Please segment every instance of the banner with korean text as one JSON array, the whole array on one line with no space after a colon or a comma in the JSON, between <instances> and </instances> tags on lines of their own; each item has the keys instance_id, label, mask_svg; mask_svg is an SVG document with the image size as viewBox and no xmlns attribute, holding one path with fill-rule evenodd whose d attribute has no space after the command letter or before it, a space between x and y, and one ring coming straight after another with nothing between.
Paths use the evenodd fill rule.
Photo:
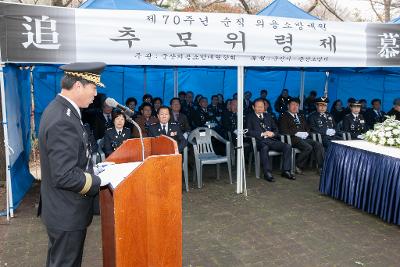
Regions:
<instances>
[{"instance_id":1,"label":"banner with korean text","mask_svg":"<svg viewBox=\"0 0 400 267\"><path fill-rule=\"evenodd\" d=\"M161 11L94 10L25 5L0 2L1 61L19 63L66 63L74 61L101 61L115 65L173 65L250 66L345 67L400 66L400 25L392 24L353 23L317 21L239 14L169 12Z\"/></svg>"}]
</instances>

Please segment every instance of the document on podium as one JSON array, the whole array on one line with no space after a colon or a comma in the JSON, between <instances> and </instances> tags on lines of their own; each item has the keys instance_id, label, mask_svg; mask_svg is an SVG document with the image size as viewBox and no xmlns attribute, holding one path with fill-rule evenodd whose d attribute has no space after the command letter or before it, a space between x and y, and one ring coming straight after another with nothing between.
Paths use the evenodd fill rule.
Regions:
<instances>
[{"instance_id":1,"label":"document on podium","mask_svg":"<svg viewBox=\"0 0 400 267\"><path fill-rule=\"evenodd\" d=\"M104 171L102 172L98 175L101 179L105 179L109 180L112 187L114 189L133 171L143 162L130 162L128 163L114 164L106 166Z\"/></svg>"}]
</instances>

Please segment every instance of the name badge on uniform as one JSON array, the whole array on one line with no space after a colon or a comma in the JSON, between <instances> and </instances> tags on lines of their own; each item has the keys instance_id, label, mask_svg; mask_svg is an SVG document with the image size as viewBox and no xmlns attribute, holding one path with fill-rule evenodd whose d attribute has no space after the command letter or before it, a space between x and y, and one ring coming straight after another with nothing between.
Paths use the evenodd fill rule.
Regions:
<instances>
[{"instance_id":1,"label":"name badge on uniform","mask_svg":"<svg viewBox=\"0 0 400 267\"><path fill-rule=\"evenodd\" d=\"M360 120L360 124L361 122L362 124L366 122L364 120Z\"/></svg>"},{"instance_id":2,"label":"name badge on uniform","mask_svg":"<svg viewBox=\"0 0 400 267\"><path fill-rule=\"evenodd\" d=\"M68 108L66 112L66 114L69 118L71 114L71 110Z\"/></svg>"}]
</instances>

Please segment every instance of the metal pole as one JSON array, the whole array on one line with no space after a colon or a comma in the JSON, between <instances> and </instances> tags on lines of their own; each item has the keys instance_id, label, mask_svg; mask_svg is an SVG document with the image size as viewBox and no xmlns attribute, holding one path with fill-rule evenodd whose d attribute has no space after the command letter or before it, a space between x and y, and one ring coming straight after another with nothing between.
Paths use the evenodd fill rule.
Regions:
<instances>
[{"instance_id":1,"label":"metal pole","mask_svg":"<svg viewBox=\"0 0 400 267\"><path fill-rule=\"evenodd\" d=\"M244 80L244 66L237 66L237 83L238 105L237 120L238 124L237 133L237 158L236 156L237 162L237 193L239 194L245 192L246 194L246 183L244 175L244 162L243 139L243 102Z\"/></svg>"},{"instance_id":2,"label":"metal pole","mask_svg":"<svg viewBox=\"0 0 400 267\"><path fill-rule=\"evenodd\" d=\"M3 122L2 120L4 135L5 156L6 160L6 187L7 209L7 219L9 222L10 217L14 217L14 212L12 192L11 176L10 169L10 150L8 134L7 118L6 105L5 92L4 85L5 87L4 78L4 65L0 65L0 76L1 98L2 112Z\"/></svg>"},{"instance_id":3,"label":"metal pole","mask_svg":"<svg viewBox=\"0 0 400 267\"><path fill-rule=\"evenodd\" d=\"M178 68L176 67L174 67L174 97L178 97Z\"/></svg>"},{"instance_id":4,"label":"metal pole","mask_svg":"<svg viewBox=\"0 0 400 267\"><path fill-rule=\"evenodd\" d=\"M330 73L328 70L326 73L325 71L326 77L326 78L324 90L324 97L328 97L328 93L329 81L329 77Z\"/></svg>"},{"instance_id":5,"label":"metal pole","mask_svg":"<svg viewBox=\"0 0 400 267\"><path fill-rule=\"evenodd\" d=\"M303 69L302 68L300 75L301 73L300 82L300 96L299 94L300 102L300 110L303 110L304 102L304 87L305 77L305 73Z\"/></svg>"}]
</instances>

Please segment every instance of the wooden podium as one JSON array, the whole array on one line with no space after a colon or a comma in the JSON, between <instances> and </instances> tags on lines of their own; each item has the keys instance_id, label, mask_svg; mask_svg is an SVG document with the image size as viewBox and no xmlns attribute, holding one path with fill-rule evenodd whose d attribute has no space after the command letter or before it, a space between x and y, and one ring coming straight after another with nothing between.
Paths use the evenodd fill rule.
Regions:
<instances>
[{"instance_id":1,"label":"wooden podium","mask_svg":"<svg viewBox=\"0 0 400 267\"><path fill-rule=\"evenodd\" d=\"M111 186L102 188L100 192L103 256L103 267L116 266L120 267L149 266L155 267L160 266L182 266L182 160L175 141L165 136L154 138L144 138L145 152L145 161L140 165L113 190ZM129 139L122 144L106 161L118 163L135 162L142 160L140 139Z\"/></svg>"}]
</instances>

